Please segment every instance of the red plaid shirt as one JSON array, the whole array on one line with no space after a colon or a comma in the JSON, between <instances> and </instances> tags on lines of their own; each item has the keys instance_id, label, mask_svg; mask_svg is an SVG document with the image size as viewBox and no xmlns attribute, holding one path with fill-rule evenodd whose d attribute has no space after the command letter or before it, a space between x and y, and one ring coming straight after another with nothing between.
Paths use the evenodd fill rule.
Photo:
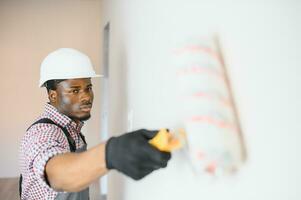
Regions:
<instances>
[{"instance_id":1,"label":"red plaid shirt","mask_svg":"<svg viewBox=\"0 0 301 200\"><path fill-rule=\"evenodd\" d=\"M20 150L20 167L23 178L22 187L22 195L21 199L24 200L31 199L29 200L55 199L55 198L59 192L53 190L47 183L45 177L45 165L49 159L56 155L70 152L69 143L63 131L57 126L53 124L40 123L31 127L22 138ZM48 118L57 124L61 125L62 127L66 127L71 136L74 140L76 144L76 148L81 148L84 144L79 134L84 123L77 124L64 114L59 113L57 109L51 105L47 103L44 112L37 120L44 118Z\"/></svg>"}]
</instances>

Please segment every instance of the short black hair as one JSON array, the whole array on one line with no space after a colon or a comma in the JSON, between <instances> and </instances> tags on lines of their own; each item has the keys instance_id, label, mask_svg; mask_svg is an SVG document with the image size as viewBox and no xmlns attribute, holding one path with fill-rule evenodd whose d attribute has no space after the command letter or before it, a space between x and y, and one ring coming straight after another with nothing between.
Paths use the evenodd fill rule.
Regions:
<instances>
[{"instance_id":1,"label":"short black hair","mask_svg":"<svg viewBox=\"0 0 301 200\"><path fill-rule=\"evenodd\" d=\"M44 83L46 84L44 84L47 90L48 93L49 91L50 90L56 90L57 88L57 84L58 84L63 81L67 79L51 79L53 80L49 80Z\"/></svg>"}]
</instances>

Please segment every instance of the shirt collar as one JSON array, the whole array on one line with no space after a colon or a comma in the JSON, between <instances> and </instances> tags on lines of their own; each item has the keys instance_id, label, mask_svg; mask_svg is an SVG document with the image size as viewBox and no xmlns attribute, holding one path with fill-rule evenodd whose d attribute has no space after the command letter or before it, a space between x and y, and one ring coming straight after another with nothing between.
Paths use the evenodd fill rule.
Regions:
<instances>
[{"instance_id":1,"label":"shirt collar","mask_svg":"<svg viewBox=\"0 0 301 200\"><path fill-rule=\"evenodd\" d=\"M49 103L46 103L45 108L45 114L52 120L59 125L63 127L65 127L69 125L75 129L79 132L80 132L82 127L85 124L82 121L78 124L70 118L67 116L61 113L53 106Z\"/></svg>"}]
</instances>

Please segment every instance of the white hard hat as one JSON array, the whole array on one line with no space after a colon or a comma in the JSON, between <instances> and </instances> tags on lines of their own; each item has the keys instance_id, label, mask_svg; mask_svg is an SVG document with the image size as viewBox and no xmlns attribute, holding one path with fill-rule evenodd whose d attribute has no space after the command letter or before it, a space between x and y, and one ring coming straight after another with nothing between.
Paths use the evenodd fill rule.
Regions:
<instances>
[{"instance_id":1,"label":"white hard hat","mask_svg":"<svg viewBox=\"0 0 301 200\"><path fill-rule=\"evenodd\" d=\"M91 62L88 56L84 54L77 50L69 48L61 48L49 54L43 61L41 65L40 72L40 76L39 87L43 87L45 82L49 80L58 79L70 79L83 78L102 77L102 75L97 75L94 70Z\"/></svg>"}]
</instances>

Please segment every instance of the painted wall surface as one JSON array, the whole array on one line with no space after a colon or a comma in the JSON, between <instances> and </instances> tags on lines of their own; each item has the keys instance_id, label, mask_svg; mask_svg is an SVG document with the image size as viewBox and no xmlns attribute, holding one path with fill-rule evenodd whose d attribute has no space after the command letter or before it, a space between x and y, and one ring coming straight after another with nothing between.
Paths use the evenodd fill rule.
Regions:
<instances>
[{"instance_id":1,"label":"painted wall surface","mask_svg":"<svg viewBox=\"0 0 301 200\"><path fill-rule=\"evenodd\" d=\"M300 95L296 92L301 83L296 77L300 70L296 68L301 64L300 15L301 4L297 1L241 1L243 2L194 0L188 1L143 1L133 0L125 1L112 0L103 2L103 28L108 21L111 27L110 66L110 118L109 128L111 136L131 130L141 128L157 129L163 127L172 127L177 125L180 114L176 109L181 106L174 103L173 96L177 89L172 74L174 58L170 51L189 38L196 38L211 32L217 32L220 36L227 66L248 150L248 160L236 176L224 178L209 179L205 176L195 176L181 154L176 153L166 169L156 171L141 181L134 181L115 172L110 172L108 200L169 199L211 199L242 199L246 200L261 199L289 199L296 200L301 198L301 194L297 186L301 184L300 159L297 153L301 150L298 142L301 138L297 115L300 110Z\"/></svg>"},{"instance_id":2,"label":"painted wall surface","mask_svg":"<svg viewBox=\"0 0 301 200\"><path fill-rule=\"evenodd\" d=\"M45 88L40 89L38 85L40 64L46 55L57 48L66 47L75 48L87 54L91 59L97 72L100 73L102 33L100 27L101 16L100 12L101 6L101 2L97 0L84 1L80 0L44 1L28 0L30 1L0 0L0 7L0 89L1 93L0 106L1 113L0 120L0 158L1 162L0 171L0 177L12 177L19 176L18 156L20 140L28 126L40 115L44 108L44 104L48 101ZM100 80L94 79L95 102L93 108L92 117L84 128L90 148L101 140L99 132L100 128Z\"/></svg>"}]
</instances>

